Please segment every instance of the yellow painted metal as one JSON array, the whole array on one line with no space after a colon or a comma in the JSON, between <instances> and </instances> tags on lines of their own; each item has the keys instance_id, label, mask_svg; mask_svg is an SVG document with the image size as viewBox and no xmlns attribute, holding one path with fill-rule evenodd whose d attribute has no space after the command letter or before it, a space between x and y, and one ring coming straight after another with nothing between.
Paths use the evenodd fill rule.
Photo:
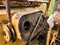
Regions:
<instances>
[{"instance_id":1,"label":"yellow painted metal","mask_svg":"<svg viewBox=\"0 0 60 45\"><path fill-rule=\"evenodd\" d=\"M22 40L17 40L14 42L11 41L5 44L5 41L3 37L3 27L1 26L3 26L0 22L0 45L25 45L25 42Z\"/></svg>"},{"instance_id":2,"label":"yellow painted metal","mask_svg":"<svg viewBox=\"0 0 60 45\"><path fill-rule=\"evenodd\" d=\"M49 44L51 33L51 28L48 32L47 36L46 45L50 45Z\"/></svg>"},{"instance_id":3,"label":"yellow painted metal","mask_svg":"<svg viewBox=\"0 0 60 45\"><path fill-rule=\"evenodd\" d=\"M55 42L58 36L58 31L56 31L53 33L53 37L50 44L51 45L54 43L55 45Z\"/></svg>"},{"instance_id":4,"label":"yellow painted metal","mask_svg":"<svg viewBox=\"0 0 60 45\"><path fill-rule=\"evenodd\" d=\"M3 30L1 23L0 26L0 45L25 45L25 41L24 43L23 40L16 40L16 42L13 42L11 41L5 44L5 40L4 40L3 36L2 32L3 34L2 28Z\"/></svg>"},{"instance_id":5,"label":"yellow painted metal","mask_svg":"<svg viewBox=\"0 0 60 45\"><path fill-rule=\"evenodd\" d=\"M54 31L54 32L51 30L49 30L47 35L47 41L46 41L46 45L52 45L54 43L55 44L55 42L58 36L58 30L57 31ZM52 33L52 39L51 39L51 33ZM50 40L52 41L49 43ZM53 32L53 33L52 32Z\"/></svg>"},{"instance_id":6,"label":"yellow painted metal","mask_svg":"<svg viewBox=\"0 0 60 45\"><path fill-rule=\"evenodd\" d=\"M11 41L5 44L5 41L3 37L3 26L5 25L2 25L4 20L8 20L8 17L5 9L1 9L3 10L0 10L0 45L25 45L25 42L22 40L17 40L14 42Z\"/></svg>"},{"instance_id":7,"label":"yellow painted metal","mask_svg":"<svg viewBox=\"0 0 60 45\"><path fill-rule=\"evenodd\" d=\"M22 40L18 40L18 39L14 42L11 41L6 44L5 44L5 40L4 40L3 36L2 32L3 34L3 26L5 25L2 25L4 20L8 20L8 16L6 12L6 9L0 9L0 45L21 45L25 45L25 42L21 39ZM33 13L33 10L37 9L35 10L39 10L37 7L35 8L31 9L33 8L23 8L25 9L21 8L22 9L18 8L18 9L15 8L11 10L12 13L10 14L14 14L16 12L27 12L25 11L30 10L30 13L32 11ZM15 26L15 25L14 24L14 26Z\"/></svg>"}]
</instances>

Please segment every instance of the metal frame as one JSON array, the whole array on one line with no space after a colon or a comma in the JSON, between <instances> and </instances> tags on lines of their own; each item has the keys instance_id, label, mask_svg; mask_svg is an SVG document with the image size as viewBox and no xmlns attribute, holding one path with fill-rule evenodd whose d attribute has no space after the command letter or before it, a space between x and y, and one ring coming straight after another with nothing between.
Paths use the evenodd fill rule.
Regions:
<instances>
[{"instance_id":1,"label":"metal frame","mask_svg":"<svg viewBox=\"0 0 60 45\"><path fill-rule=\"evenodd\" d=\"M10 0L5 0L6 4L4 5L6 5L6 9L9 19L9 21L11 21L11 17L10 6Z\"/></svg>"},{"instance_id":2,"label":"metal frame","mask_svg":"<svg viewBox=\"0 0 60 45\"><path fill-rule=\"evenodd\" d=\"M11 17L10 13L11 15L10 8L10 0L5 0L6 4L6 10L9 17L10 22L11 21ZM50 2L45 2L47 5L46 8L45 15L47 15L50 3L51 0L48 1ZM39 3L45 3L43 2L41 2Z\"/></svg>"}]
</instances>

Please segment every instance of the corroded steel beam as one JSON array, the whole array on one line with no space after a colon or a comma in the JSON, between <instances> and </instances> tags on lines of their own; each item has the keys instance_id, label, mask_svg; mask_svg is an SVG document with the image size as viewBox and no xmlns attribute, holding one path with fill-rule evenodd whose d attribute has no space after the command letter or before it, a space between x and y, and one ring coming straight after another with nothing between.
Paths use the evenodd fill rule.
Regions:
<instances>
[{"instance_id":1,"label":"corroded steel beam","mask_svg":"<svg viewBox=\"0 0 60 45\"><path fill-rule=\"evenodd\" d=\"M9 0L12 1L22 1L20 2L28 1L32 1L35 2L33 1L38 2L44 2L48 3L50 1L48 0ZM4 0L0 0L1 1L6 1Z\"/></svg>"},{"instance_id":2,"label":"corroded steel beam","mask_svg":"<svg viewBox=\"0 0 60 45\"><path fill-rule=\"evenodd\" d=\"M34 3L38 2L37 3L43 2L41 3L49 3L49 0L10 0L10 4L19 4L31 2L36 2ZM5 4L5 0L0 0L0 5Z\"/></svg>"}]
</instances>

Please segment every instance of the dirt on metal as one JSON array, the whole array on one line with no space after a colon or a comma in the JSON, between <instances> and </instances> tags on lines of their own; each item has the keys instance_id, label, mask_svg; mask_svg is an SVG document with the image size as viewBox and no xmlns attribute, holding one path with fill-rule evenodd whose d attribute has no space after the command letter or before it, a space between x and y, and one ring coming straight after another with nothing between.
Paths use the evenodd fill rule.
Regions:
<instances>
[{"instance_id":1,"label":"dirt on metal","mask_svg":"<svg viewBox=\"0 0 60 45\"><path fill-rule=\"evenodd\" d=\"M22 40L17 40L14 42L11 41L7 43L5 41L3 37L3 28L1 24L2 20L4 20L4 19L9 19L7 18L6 10L5 9L0 9L0 45L25 45L25 42L22 41ZM15 9L12 9L12 10L15 10ZM17 10L17 9L16 9ZM14 11L15 12L15 11ZM17 11L16 12L17 12Z\"/></svg>"},{"instance_id":2,"label":"dirt on metal","mask_svg":"<svg viewBox=\"0 0 60 45\"><path fill-rule=\"evenodd\" d=\"M0 9L0 45L25 45L25 42L22 40L17 40L14 42L11 41L7 43L5 43L5 41L3 37L3 28L1 24L1 22L2 24L4 20L8 20L8 17L6 9ZM33 8L15 8L11 9L11 11L12 15L17 12L26 12L28 10L32 11L36 9L40 9L38 8L34 7L36 8L31 9Z\"/></svg>"}]
</instances>

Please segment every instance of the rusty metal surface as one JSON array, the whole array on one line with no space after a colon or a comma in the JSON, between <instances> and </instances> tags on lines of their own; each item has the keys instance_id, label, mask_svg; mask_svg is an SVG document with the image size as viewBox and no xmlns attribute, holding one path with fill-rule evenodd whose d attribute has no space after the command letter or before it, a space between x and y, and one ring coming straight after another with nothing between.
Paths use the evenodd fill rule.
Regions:
<instances>
[{"instance_id":1,"label":"rusty metal surface","mask_svg":"<svg viewBox=\"0 0 60 45\"><path fill-rule=\"evenodd\" d=\"M49 3L49 0L29 0L25 1L25 2L29 1L28 2L30 1L31 2L42 2ZM18 1L21 2L19 3L24 2L24 0L20 1L20 0L10 0L11 2L9 3L14 4L19 4L17 3ZM3 4L5 4L5 1L4 0L2 1L0 0L0 5Z\"/></svg>"},{"instance_id":2,"label":"rusty metal surface","mask_svg":"<svg viewBox=\"0 0 60 45\"><path fill-rule=\"evenodd\" d=\"M24 1L50 1L48 0L21 0ZM20 0L9 0L12 1L22 1ZM0 0L0 1L4 1L5 0Z\"/></svg>"},{"instance_id":3,"label":"rusty metal surface","mask_svg":"<svg viewBox=\"0 0 60 45\"><path fill-rule=\"evenodd\" d=\"M16 40L16 42L11 42L11 41L7 43L5 43L2 32L3 32L2 29L2 25L0 23L0 45L25 45L25 43L21 40Z\"/></svg>"}]
</instances>

